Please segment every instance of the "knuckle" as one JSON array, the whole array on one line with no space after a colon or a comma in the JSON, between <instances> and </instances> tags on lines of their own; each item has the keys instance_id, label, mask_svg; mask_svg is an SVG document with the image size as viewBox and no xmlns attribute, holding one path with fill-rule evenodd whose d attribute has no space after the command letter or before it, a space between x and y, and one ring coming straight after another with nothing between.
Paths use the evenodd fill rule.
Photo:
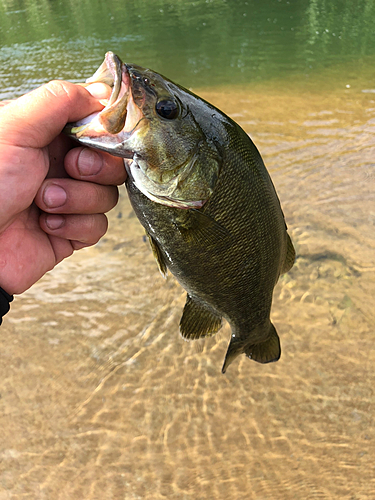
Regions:
<instances>
[{"instance_id":1,"label":"knuckle","mask_svg":"<svg viewBox=\"0 0 375 500\"><path fill-rule=\"evenodd\" d=\"M64 99L68 102L72 100L72 95L74 92L74 85L64 81L58 80L52 80L45 85L45 91L49 94L59 99Z\"/></svg>"},{"instance_id":2,"label":"knuckle","mask_svg":"<svg viewBox=\"0 0 375 500\"><path fill-rule=\"evenodd\" d=\"M96 207L96 209L101 212L107 212L113 208L117 204L118 198L118 189L114 186L103 186L95 183L95 195L91 199L92 207L93 211Z\"/></svg>"},{"instance_id":3,"label":"knuckle","mask_svg":"<svg viewBox=\"0 0 375 500\"><path fill-rule=\"evenodd\" d=\"M108 206L109 206L108 210L110 210L113 208L114 208L118 201L119 195L119 193L117 187L113 186L110 186L110 190L108 202Z\"/></svg>"},{"instance_id":4,"label":"knuckle","mask_svg":"<svg viewBox=\"0 0 375 500\"><path fill-rule=\"evenodd\" d=\"M97 243L107 231L108 223L106 216L103 214L96 214L94 215L86 216L85 220L85 224L84 233L86 237L81 237L80 241L88 245L92 245Z\"/></svg>"},{"instance_id":5,"label":"knuckle","mask_svg":"<svg viewBox=\"0 0 375 500\"><path fill-rule=\"evenodd\" d=\"M92 224L92 230L93 238L96 244L99 240L99 239L103 237L107 230L108 226L108 222L107 217L103 214L97 214Z\"/></svg>"}]
</instances>

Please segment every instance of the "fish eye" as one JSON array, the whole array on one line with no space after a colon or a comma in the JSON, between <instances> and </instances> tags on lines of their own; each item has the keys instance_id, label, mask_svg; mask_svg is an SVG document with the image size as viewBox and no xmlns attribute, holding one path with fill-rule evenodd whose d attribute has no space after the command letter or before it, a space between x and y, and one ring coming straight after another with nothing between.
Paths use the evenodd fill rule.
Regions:
<instances>
[{"instance_id":1,"label":"fish eye","mask_svg":"<svg viewBox=\"0 0 375 500\"><path fill-rule=\"evenodd\" d=\"M177 118L177 117L179 113L179 108L177 104L174 100L160 100L156 105L156 110L159 115L164 118L172 120L173 119Z\"/></svg>"}]
</instances>

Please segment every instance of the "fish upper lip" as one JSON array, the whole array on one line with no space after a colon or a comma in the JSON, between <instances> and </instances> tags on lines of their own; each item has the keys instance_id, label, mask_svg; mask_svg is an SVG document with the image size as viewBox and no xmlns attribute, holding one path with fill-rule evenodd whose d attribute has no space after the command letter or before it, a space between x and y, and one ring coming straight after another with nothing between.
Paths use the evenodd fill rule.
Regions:
<instances>
[{"instance_id":1,"label":"fish upper lip","mask_svg":"<svg viewBox=\"0 0 375 500\"><path fill-rule=\"evenodd\" d=\"M107 52L105 55L105 60L106 64L112 75L114 80L112 92L109 100L107 106L110 106L115 103L119 95L121 87L122 76L121 72L122 68L121 69L122 64L117 56L112 52Z\"/></svg>"},{"instance_id":2,"label":"fish upper lip","mask_svg":"<svg viewBox=\"0 0 375 500\"><path fill-rule=\"evenodd\" d=\"M122 130L125 124L127 112L127 107L130 91L130 76L127 66L112 52L110 51L105 54L105 58L103 63L94 75L85 82L87 83L98 82L109 83L112 87L112 91L109 99L105 107L98 115L98 120L106 131L111 134L117 134Z\"/></svg>"},{"instance_id":3,"label":"fish upper lip","mask_svg":"<svg viewBox=\"0 0 375 500\"><path fill-rule=\"evenodd\" d=\"M130 77L128 65L123 63L118 56L111 51L108 51L105 55L104 62L91 78L86 79L86 83L90 83L101 82L109 84L112 88L112 92L107 105L112 105L118 98L121 88L121 83L123 83L125 88L125 92L128 92L130 88ZM109 80L108 70L112 78Z\"/></svg>"}]
</instances>

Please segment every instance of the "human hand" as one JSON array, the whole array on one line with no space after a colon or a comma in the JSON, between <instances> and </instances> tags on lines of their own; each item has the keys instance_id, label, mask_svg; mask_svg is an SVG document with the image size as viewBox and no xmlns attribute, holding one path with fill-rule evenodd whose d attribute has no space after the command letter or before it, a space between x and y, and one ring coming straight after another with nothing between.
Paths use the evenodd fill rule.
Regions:
<instances>
[{"instance_id":1,"label":"human hand","mask_svg":"<svg viewBox=\"0 0 375 500\"><path fill-rule=\"evenodd\" d=\"M74 143L61 133L66 123L76 121L104 108L98 99L109 98L110 88L102 84L91 84L88 89L68 82L55 81L41 87L0 108L0 287L10 294L19 294L27 289L58 263L78 249L95 244L107 231L107 220L104 214L116 205L118 197L118 191L116 186L124 182L126 175L122 159L83 147L73 147Z\"/></svg>"}]
</instances>

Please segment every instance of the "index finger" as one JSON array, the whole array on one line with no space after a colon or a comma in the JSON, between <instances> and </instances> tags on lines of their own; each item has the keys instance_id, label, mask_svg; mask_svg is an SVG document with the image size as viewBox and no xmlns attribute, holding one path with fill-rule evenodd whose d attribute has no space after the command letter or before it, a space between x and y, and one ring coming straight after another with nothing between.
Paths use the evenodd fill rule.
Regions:
<instances>
[{"instance_id":1,"label":"index finger","mask_svg":"<svg viewBox=\"0 0 375 500\"><path fill-rule=\"evenodd\" d=\"M48 145L62 130L68 122L78 120L102 109L103 105L83 87L69 82L56 80L46 84L0 108L0 142L22 147L42 148Z\"/></svg>"}]
</instances>

